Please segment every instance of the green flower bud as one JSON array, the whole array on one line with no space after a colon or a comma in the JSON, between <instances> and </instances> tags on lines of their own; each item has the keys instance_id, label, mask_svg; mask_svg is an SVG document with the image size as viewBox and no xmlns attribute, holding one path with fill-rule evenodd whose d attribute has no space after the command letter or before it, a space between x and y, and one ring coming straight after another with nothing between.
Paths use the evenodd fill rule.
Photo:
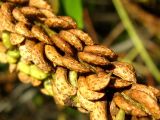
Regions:
<instances>
[{"instance_id":1,"label":"green flower bud","mask_svg":"<svg viewBox=\"0 0 160 120\"><path fill-rule=\"evenodd\" d=\"M5 31L3 32L2 33L2 41L4 45L7 49L11 49L13 46L10 41L10 33Z\"/></svg>"},{"instance_id":2,"label":"green flower bud","mask_svg":"<svg viewBox=\"0 0 160 120\"><path fill-rule=\"evenodd\" d=\"M18 65L18 67L17 67L19 71L23 72L29 75L30 73L30 65L27 65L27 64L23 62L19 62Z\"/></svg>"}]
</instances>

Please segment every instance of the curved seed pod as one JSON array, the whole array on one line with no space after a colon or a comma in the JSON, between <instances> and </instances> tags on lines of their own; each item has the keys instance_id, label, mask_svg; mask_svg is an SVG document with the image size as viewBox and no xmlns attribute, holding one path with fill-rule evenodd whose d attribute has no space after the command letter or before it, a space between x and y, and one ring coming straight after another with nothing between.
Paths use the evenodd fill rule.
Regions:
<instances>
[{"instance_id":1,"label":"curved seed pod","mask_svg":"<svg viewBox=\"0 0 160 120\"><path fill-rule=\"evenodd\" d=\"M51 40L48 36L43 30L42 28L36 25L32 26L31 32L32 32L34 37L35 37L40 41L45 43L53 45L51 44L53 44Z\"/></svg>"},{"instance_id":2,"label":"curved seed pod","mask_svg":"<svg viewBox=\"0 0 160 120\"><path fill-rule=\"evenodd\" d=\"M18 77L21 82L26 84L31 82L30 76L23 72L19 72L18 75Z\"/></svg>"},{"instance_id":3,"label":"curved seed pod","mask_svg":"<svg viewBox=\"0 0 160 120\"><path fill-rule=\"evenodd\" d=\"M145 85L137 84L133 84L131 89L138 90L142 92L144 92L149 95L156 101L157 101L157 99L153 92L146 86Z\"/></svg>"},{"instance_id":4,"label":"curved seed pod","mask_svg":"<svg viewBox=\"0 0 160 120\"><path fill-rule=\"evenodd\" d=\"M30 73L29 71L30 76L31 76L39 80L43 80L48 77L48 74L47 73L43 73L45 72L40 69L35 65L31 65L30 68Z\"/></svg>"},{"instance_id":5,"label":"curved seed pod","mask_svg":"<svg viewBox=\"0 0 160 120\"><path fill-rule=\"evenodd\" d=\"M8 49L12 49L13 47L13 46L10 41L10 33L5 31L3 31L2 34L2 42L4 46Z\"/></svg>"},{"instance_id":6,"label":"curved seed pod","mask_svg":"<svg viewBox=\"0 0 160 120\"><path fill-rule=\"evenodd\" d=\"M56 104L64 106L66 104L64 103L67 98L68 100L68 95L61 94L59 90L57 88L54 82L54 80L51 80L53 93L54 101L55 99Z\"/></svg>"},{"instance_id":7,"label":"curved seed pod","mask_svg":"<svg viewBox=\"0 0 160 120\"><path fill-rule=\"evenodd\" d=\"M9 72L12 73L16 72L17 68L17 64L9 64Z\"/></svg>"},{"instance_id":8,"label":"curved seed pod","mask_svg":"<svg viewBox=\"0 0 160 120\"><path fill-rule=\"evenodd\" d=\"M90 120L108 120L106 110L107 109L106 106L106 102L104 101L98 101L97 103L96 101L95 108L90 114Z\"/></svg>"},{"instance_id":9,"label":"curved seed pod","mask_svg":"<svg viewBox=\"0 0 160 120\"><path fill-rule=\"evenodd\" d=\"M49 79L47 80L45 80L44 83L44 89L46 90L47 94L48 95L53 96L53 92L51 80ZM43 89L43 91L44 91L44 90Z\"/></svg>"},{"instance_id":10,"label":"curved seed pod","mask_svg":"<svg viewBox=\"0 0 160 120\"><path fill-rule=\"evenodd\" d=\"M124 98L120 93L116 93L113 98L113 100L119 108L123 109L127 114L130 114L136 116L142 117L143 116L147 116L147 115L144 111L137 107L132 104L133 103L129 101Z\"/></svg>"},{"instance_id":11,"label":"curved seed pod","mask_svg":"<svg viewBox=\"0 0 160 120\"><path fill-rule=\"evenodd\" d=\"M2 10L0 8L0 19L1 17L0 21L1 25L0 23L0 29L1 31L6 30L11 32L15 32L15 26L6 16L2 14Z\"/></svg>"},{"instance_id":12,"label":"curved seed pod","mask_svg":"<svg viewBox=\"0 0 160 120\"><path fill-rule=\"evenodd\" d=\"M17 70L18 70L26 74L30 74L30 65L29 65L24 62L20 61L19 63L18 61Z\"/></svg>"},{"instance_id":13,"label":"curved seed pod","mask_svg":"<svg viewBox=\"0 0 160 120\"><path fill-rule=\"evenodd\" d=\"M160 90L151 86L148 86L148 90L149 89L153 92L156 97L160 97Z\"/></svg>"},{"instance_id":14,"label":"curved seed pod","mask_svg":"<svg viewBox=\"0 0 160 120\"><path fill-rule=\"evenodd\" d=\"M15 64L18 60L18 59L14 57L9 55L10 54L7 54L7 58L6 58L8 63L13 64Z\"/></svg>"},{"instance_id":15,"label":"curved seed pod","mask_svg":"<svg viewBox=\"0 0 160 120\"><path fill-rule=\"evenodd\" d=\"M23 35L30 38L34 36L33 35L32 32L28 29L26 24L22 22L17 22L19 23L16 23L15 27L15 31L19 34Z\"/></svg>"},{"instance_id":16,"label":"curved seed pod","mask_svg":"<svg viewBox=\"0 0 160 120\"><path fill-rule=\"evenodd\" d=\"M73 51L70 45L66 42L60 37L57 35L55 34L51 36L51 38L54 44L61 50L66 53L70 55L73 55Z\"/></svg>"},{"instance_id":17,"label":"curved seed pod","mask_svg":"<svg viewBox=\"0 0 160 120\"><path fill-rule=\"evenodd\" d=\"M44 44L42 43L37 43L32 49L32 53L31 51L32 56L32 60L35 65L36 65L42 70L46 72L49 72L51 69L51 67L45 59L43 53L44 55L44 50L43 52L44 48Z\"/></svg>"},{"instance_id":18,"label":"curved seed pod","mask_svg":"<svg viewBox=\"0 0 160 120\"><path fill-rule=\"evenodd\" d=\"M82 63L82 64L93 72L96 73L100 72L104 72L104 70L100 67L92 65L82 61L82 60L79 59L80 63Z\"/></svg>"},{"instance_id":19,"label":"curved seed pod","mask_svg":"<svg viewBox=\"0 0 160 120\"><path fill-rule=\"evenodd\" d=\"M13 9L12 13L14 18L18 21L22 22L26 24L30 23L29 22L28 20L24 15L19 8L14 8L16 9Z\"/></svg>"},{"instance_id":20,"label":"curved seed pod","mask_svg":"<svg viewBox=\"0 0 160 120\"><path fill-rule=\"evenodd\" d=\"M148 112L149 112L148 114L152 115L154 118L159 119L160 119L160 109L157 103L151 96L144 92L137 90L131 89L133 90L129 90L126 92L124 93L134 100L138 102L143 105Z\"/></svg>"},{"instance_id":21,"label":"curved seed pod","mask_svg":"<svg viewBox=\"0 0 160 120\"><path fill-rule=\"evenodd\" d=\"M59 92L60 90L60 93L66 95L71 96L75 95L77 90L76 89L76 88L70 85L67 79L67 70L61 67L58 67L54 76L55 87L56 86Z\"/></svg>"},{"instance_id":22,"label":"curved seed pod","mask_svg":"<svg viewBox=\"0 0 160 120\"><path fill-rule=\"evenodd\" d=\"M15 50L8 50L7 53L9 56L13 57L18 59L20 56L20 54L18 50L14 49Z\"/></svg>"},{"instance_id":23,"label":"curved seed pod","mask_svg":"<svg viewBox=\"0 0 160 120\"><path fill-rule=\"evenodd\" d=\"M103 89L109 84L110 80L111 74L108 74L104 72L100 72L97 74L93 74L86 77L86 81L88 84L88 88L91 90L98 91Z\"/></svg>"},{"instance_id":24,"label":"curved seed pod","mask_svg":"<svg viewBox=\"0 0 160 120\"><path fill-rule=\"evenodd\" d=\"M87 85L85 77L81 76L80 76L78 80L78 88L80 93L85 99L90 100L97 100L103 97L104 97L105 93L92 91L87 88Z\"/></svg>"},{"instance_id":25,"label":"curved seed pod","mask_svg":"<svg viewBox=\"0 0 160 120\"><path fill-rule=\"evenodd\" d=\"M32 56L31 52L33 48L36 43L35 42L28 39L26 40L25 41L24 45L20 45L19 49L21 57L22 60L27 62L28 63L32 61Z\"/></svg>"},{"instance_id":26,"label":"curved seed pod","mask_svg":"<svg viewBox=\"0 0 160 120\"><path fill-rule=\"evenodd\" d=\"M78 57L79 59L88 63L94 64L97 65L108 65L110 63L106 58L99 56L89 53L85 52L78 52Z\"/></svg>"},{"instance_id":27,"label":"curved seed pod","mask_svg":"<svg viewBox=\"0 0 160 120\"><path fill-rule=\"evenodd\" d=\"M25 40L25 37L22 35L15 33L10 33L10 41L12 45L17 45L21 43Z\"/></svg>"},{"instance_id":28,"label":"curved seed pod","mask_svg":"<svg viewBox=\"0 0 160 120\"><path fill-rule=\"evenodd\" d=\"M77 29L72 29L68 30L68 31L73 34L77 37L87 45L94 45L94 43L91 37L86 33L81 30Z\"/></svg>"},{"instance_id":29,"label":"curved seed pod","mask_svg":"<svg viewBox=\"0 0 160 120\"><path fill-rule=\"evenodd\" d=\"M63 20L69 23L70 25L70 29L75 28L77 28L77 26L76 22L73 20L74 19L68 16L58 16L58 18Z\"/></svg>"},{"instance_id":30,"label":"curved seed pod","mask_svg":"<svg viewBox=\"0 0 160 120\"><path fill-rule=\"evenodd\" d=\"M90 70L82 64L78 62L78 61L71 57L65 56L62 58L62 62L65 67L71 70L82 73L90 72Z\"/></svg>"},{"instance_id":31,"label":"curved seed pod","mask_svg":"<svg viewBox=\"0 0 160 120\"><path fill-rule=\"evenodd\" d=\"M57 17L53 17L55 18L49 18L45 20L45 24L49 26L50 27L57 28L61 28L66 29L75 28L75 26L74 26L70 23L66 21L64 21L64 20Z\"/></svg>"},{"instance_id":32,"label":"curved seed pod","mask_svg":"<svg viewBox=\"0 0 160 120\"><path fill-rule=\"evenodd\" d=\"M95 108L95 103L86 99L81 95L79 91L77 91L77 96L81 106L85 109L89 111L93 111Z\"/></svg>"},{"instance_id":33,"label":"curved seed pod","mask_svg":"<svg viewBox=\"0 0 160 120\"><path fill-rule=\"evenodd\" d=\"M45 17L50 18L56 17L56 15L51 11L47 9L40 9L40 11Z\"/></svg>"},{"instance_id":34,"label":"curved seed pod","mask_svg":"<svg viewBox=\"0 0 160 120\"><path fill-rule=\"evenodd\" d=\"M38 16L42 15L39 9L35 7L29 6L24 7L20 8L21 12L25 15L30 16Z\"/></svg>"},{"instance_id":35,"label":"curved seed pod","mask_svg":"<svg viewBox=\"0 0 160 120\"><path fill-rule=\"evenodd\" d=\"M70 44L75 47L78 51L82 51L83 49L82 43L81 42L76 36L71 33L67 31L62 30L61 32L60 30L59 36L69 43Z\"/></svg>"},{"instance_id":36,"label":"curved seed pod","mask_svg":"<svg viewBox=\"0 0 160 120\"><path fill-rule=\"evenodd\" d=\"M63 66L62 59L62 57L57 51L54 47L55 46L45 45L45 54L48 59L54 63L52 64L60 65L58 66Z\"/></svg>"},{"instance_id":37,"label":"curved seed pod","mask_svg":"<svg viewBox=\"0 0 160 120\"><path fill-rule=\"evenodd\" d=\"M133 83L136 83L136 78L135 71L132 65L128 63L122 62L112 62L112 64L113 64L115 68L113 70L113 74L123 79L124 80L129 81Z\"/></svg>"},{"instance_id":38,"label":"curved seed pod","mask_svg":"<svg viewBox=\"0 0 160 120\"><path fill-rule=\"evenodd\" d=\"M10 2L6 2L2 4L1 7L1 11L4 16L10 21L14 21L13 20L12 12L11 12L13 8L13 4L9 3Z\"/></svg>"},{"instance_id":39,"label":"curved seed pod","mask_svg":"<svg viewBox=\"0 0 160 120\"><path fill-rule=\"evenodd\" d=\"M127 87L131 85L132 85L132 83L128 81L118 78L111 78L110 82L109 83L108 87L115 88L122 88Z\"/></svg>"},{"instance_id":40,"label":"curved seed pod","mask_svg":"<svg viewBox=\"0 0 160 120\"><path fill-rule=\"evenodd\" d=\"M102 56L104 56L112 60L112 59L116 59L117 57L117 55L110 49L105 46L101 45L93 45L91 46L85 46L84 48L84 52L87 52Z\"/></svg>"},{"instance_id":41,"label":"curved seed pod","mask_svg":"<svg viewBox=\"0 0 160 120\"><path fill-rule=\"evenodd\" d=\"M42 0L29 0L29 6L33 6L39 8L47 9L51 10L51 6L46 2L48 1Z\"/></svg>"}]
</instances>

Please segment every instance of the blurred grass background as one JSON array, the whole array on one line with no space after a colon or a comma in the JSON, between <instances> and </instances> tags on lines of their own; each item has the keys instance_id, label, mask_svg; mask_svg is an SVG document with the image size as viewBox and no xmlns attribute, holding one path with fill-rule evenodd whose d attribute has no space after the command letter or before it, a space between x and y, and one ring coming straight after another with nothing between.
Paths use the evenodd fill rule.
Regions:
<instances>
[{"instance_id":1,"label":"blurred grass background","mask_svg":"<svg viewBox=\"0 0 160 120\"><path fill-rule=\"evenodd\" d=\"M76 21L80 29L82 29L90 34L95 42L102 44L114 50L118 55L120 61L124 61L132 63L136 69L138 82L153 86L159 87L160 81L160 71L159 73L160 65L160 17L160 1L158 0L104 0L47 0L52 5L54 13L60 15L67 15L73 17ZM89 120L88 115L80 113L72 108L61 108L56 106L52 98L41 94L38 88L34 88L30 85L25 85L19 82L16 75L8 73L8 65L0 64L0 120Z\"/></svg>"}]
</instances>

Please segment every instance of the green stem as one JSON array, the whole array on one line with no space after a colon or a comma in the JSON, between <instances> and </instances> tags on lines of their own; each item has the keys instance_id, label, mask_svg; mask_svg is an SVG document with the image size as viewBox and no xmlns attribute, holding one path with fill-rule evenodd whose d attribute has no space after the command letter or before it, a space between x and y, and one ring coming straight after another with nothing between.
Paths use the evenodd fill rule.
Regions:
<instances>
[{"instance_id":1,"label":"green stem","mask_svg":"<svg viewBox=\"0 0 160 120\"><path fill-rule=\"evenodd\" d=\"M121 109L120 109L117 115L116 116L115 120L125 120L125 111Z\"/></svg>"},{"instance_id":2,"label":"green stem","mask_svg":"<svg viewBox=\"0 0 160 120\"><path fill-rule=\"evenodd\" d=\"M147 52L140 38L136 32L136 31L131 21L126 12L124 7L123 6L121 2L121 0L113 0L113 3L115 7L116 8L119 15L128 33L131 38L133 43L134 43L135 47L140 54L142 58L146 64L147 66L150 70L150 71L156 79L158 83L159 82L160 84L160 73L158 69Z\"/></svg>"}]
</instances>

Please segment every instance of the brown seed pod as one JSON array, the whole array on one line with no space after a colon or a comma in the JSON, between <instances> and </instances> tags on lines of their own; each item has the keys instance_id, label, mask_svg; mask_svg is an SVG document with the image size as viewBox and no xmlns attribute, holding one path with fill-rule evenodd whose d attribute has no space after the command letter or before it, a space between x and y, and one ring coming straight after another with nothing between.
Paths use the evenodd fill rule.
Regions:
<instances>
[{"instance_id":1,"label":"brown seed pod","mask_svg":"<svg viewBox=\"0 0 160 120\"><path fill-rule=\"evenodd\" d=\"M11 32L15 32L15 26L6 16L2 14L2 10L0 8L0 19L1 17L0 21L1 25L0 23L0 29L1 31L6 30Z\"/></svg>"},{"instance_id":2,"label":"brown seed pod","mask_svg":"<svg viewBox=\"0 0 160 120\"><path fill-rule=\"evenodd\" d=\"M62 62L65 67L71 70L82 73L90 72L90 70L82 64L78 62L78 61L73 58L68 56L64 56L62 59Z\"/></svg>"},{"instance_id":3,"label":"brown seed pod","mask_svg":"<svg viewBox=\"0 0 160 120\"><path fill-rule=\"evenodd\" d=\"M83 47L81 41L74 35L67 31L62 30L61 32L60 30L59 36L69 43L70 44L75 47L78 51L82 51L83 49Z\"/></svg>"},{"instance_id":4,"label":"brown seed pod","mask_svg":"<svg viewBox=\"0 0 160 120\"><path fill-rule=\"evenodd\" d=\"M10 41L12 45L17 45L21 43L25 40L25 37L22 35L15 33L10 33Z\"/></svg>"},{"instance_id":5,"label":"brown seed pod","mask_svg":"<svg viewBox=\"0 0 160 120\"><path fill-rule=\"evenodd\" d=\"M155 99L154 100L151 96L144 92L138 90L132 89L133 90L129 90L124 93L129 96L129 97L138 102L144 106L148 113L148 114L152 115L155 119L160 119L160 108Z\"/></svg>"},{"instance_id":6,"label":"brown seed pod","mask_svg":"<svg viewBox=\"0 0 160 120\"><path fill-rule=\"evenodd\" d=\"M29 6L24 7L20 8L21 12L26 16L41 16L42 15L39 9L35 7Z\"/></svg>"},{"instance_id":7,"label":"brown seed pod","mask_svg":"<svg viewBox=\"0 0 160 120\"><path fill-rule=\"evenodd\" d=\"M49 72L51 69L51 67L45 59L43 53L44 55L44 44L42 43L37 43L32 49L31 55L32 53L32 59L33 63L37 66L42 70L46 72Z\"/></svg>"},{"instance_id":8,"label":"brown seed pod","mask_svg":"<svg viewBox=\"0 0 160 120\"><path fill-rule=\"evenodd\" d=\"M14 8L12 12L14 18L18 21L22 22L26 24L29 24L29 21L28 20L24 15L19 8Z\"/></svg>"},{"instance_id":9,"label":"brown seed pod","mask_svg":"<svg viewBox=\"0 0 160 120\"><path fill-rule=\"evenodd\" d=\"M85 109L81 107L78 107L77 110L83 113L87 113L88 114L90 112Z\"/></svg>"},{"instance_id":10,"label":"brown seed pod","mask_svg":"<svg viewBox=\"0 0 160 120\"><path fill-rule=\"evenodd\" d=\"M60 37L57 35L55 34L51 36L51 38L54 44L61 50L66 53L70 55L73 55L73 51L70 45L66 42Z\"/></svg>"},{"instance_id":11,"label":"brown seed pod","mask_svg":"<svg viewBox=\"0 0 160 120\"><path fill-rule=\"evenodd\" d=\"M136 76L135 71L132 65L128 63L122 62L112 62L112 63L114 66L115 67L112 72L113 72L113 74L119 77L124 80L134 83L136 83Z\"/></svg>"},{"instance_id":12,"label":"brown seed pod","mask_svg":"<svg viewBox=\"0 0 160 120\"><path fill-rule=\"evenodd\" d=\"M67 70L61 67L58 67L54 76L54 82L56 87L60 93L66 95L71 96L75 95L77 90L76 89L76 88L71 85L67 79Z\"/></svg>"},{"instance_id":13,"label":"brown seed pod","mask_svg":"<svg viewBox=\"0 0 160 120\"><path fill-rule=\"evenodd\" d=\"M133 84L131 89L138 90L142 92L144 92L149 95L156 101L157 101L157 99L153 92L146 86L145 85L137 84Z\"/></svg>"},{"instance_id":14,"label":"brown seed pod","mask_svg":"<svg viewBox=\"0 0 160 120\"><path fill-rule=\"evenodd\" d=\"M40 9L40 12L47 18L53 18L57 16L51 11L47 9Z\"/></svg>"},{"instance_id":15,"label":"brown seed pod","mask_svg":"<svg viewBox=\"0 0 160 120\"><path fill-rule=\"evenodd\" d=\"M36 43L35 42L28 39L24 41L26 42L22 45L20 45L19 49L21 57L21 59L28 63L32 61L32 56L31 52L33 48Z\"/></svg>"},{"instance_id":16,"label":"brown seed pod","mask_svg":"<svg viewBox=\"0 0 160 120\"><path fill-rule=\"evenodd\" d=\"M64 102L67 98L68 100L68 95L61 94L59 90L57 88L55 84L54 80L51 80L52 88L53 92L53 96L56 103L58 105L64 106L65 104Z\"/></svg>"},{"instance_id":17,"label":"brown seed pod","mask_svg":"<svg viewBox=\"0 0 160 120\"><path fill-rule=\"evenodd\" d=\"M106 106L106 102L104 101L99 101L95 103L95 108L90 114L90 120L108 120L106 110L107 109Z\"/></svg>"},{"instance_id":18,"label":"brown seed pod","mask_svg":"<svg viewBox=\"0 0 160 120\"><path fill-rule=\"evenodd\" d=\"M78 80L78 88L81 95L88 100L97 100L102 98L103 96L104 98L105 93L92 91L88 89L87 83L85 77L84 76L80 76Z\"/></svg>"},{"instance_id":19,"label":"brown seed pod","mask_svg":"<svg viewBox=\"0 0 160 120\"><path fill-rule=\"evenodd\" d=\"M90 53L84 52L78 52L78 57L79 59L88 63L94 64L97 65L108 65L110 62L104 57L98 56Z\"/></svg>"},{"instance_id":20,"label":"brown seed pod","mask_svg":"<svg viewBox=\"0 0 160 120\"><path fill-rule=\"evenodd\" d=\"M54 47L54 46L49 45L45 45L45 54L48 59L52 62L54 62L52 63L60 66L63 66L62 59L62 57L57 51Z\"/></svg>"},{"instance_id":21,"label":"brown seed pod","mask_svg":"<svg viewBox=\"0 0 160 120\"><path fill-rule=\"evenodd\" d=\"M66 21L65 21L59 17L55 17L53 18L49 18L45 20L45 24L49 26L50 27L57 28L61 28L66 29L75 28L74 24L73 26L72 23L70 23Z\"/></svg>"},{"instance_id":22,"label":"brown seed pod","mask_svg":"<svg viewBox=\"0 0 160 120\"><path fill-rule=\"evenodd\" d=\"M115 60L117 57L117 55L110 49L105 46L101 45L94 45L90 46L85 46L84 48L84 52L87 52L102 56L104 56L111 60Z\"/></svg>"},{"instance_id":23,"label":"brown seed pod","mask_svg":"<svg viewBox=\"0 0 160 120\"><path fill-rule=\"evenodd\" d=\"M7 0L11 2L20 4L28 2L30 0Z\"/></svg>"},{"instance_id":24,"label":"brown seed pod","mask_svg":"<svg viewBox=\"0 0 160 120\"><path fill-rule=\"evenodd\" d=\"M88 88L91 90L98 91L103 89L109 84L110 80L110 78L111 74L108 74L104 72L100 72L97 74L93 74L86 77L86 81L88 84Z\"/></svg>"},{"instance_id":25,"label":"brown seed pod","mask_svg":"<svg viewBox=\"0 0 160 120\"><path fill-rule=\"evenodd\" d=\"M95 108L95 102L90 101L86 99L81 95L79 91L77 91L77 95L80 105L85 109L89 111L93 111Z\"/></svg>"},{"instance_id":26,"label":"brown seed pod","mask_svg":"<svg viewBox=\"0 0 160 120\"><path fill-rule=\"evenodd\" d=\"M12 73L16 72L17 68L17 64L9 64L9 72Z\"/></svg>"},{"instance_id":27,"label":"brown seed pod","mask_svg":"<svg viewBox=\"0 0 160 120\"><path fill-rule=\"evenodd\" d=\"M48 9L48 10L52 10L51 7L47 2L48 1L42 0L29 0L29 6L33 6L37 8Z\"/></svg>"},{"instance_id":28,"label":"brown seed pod","mask_svg":"<svg viewBox=\"0 0 160 120\"><path fill-rule=\"evenodd\" d=\"M86 33L81 30L77 29L72 29L68 30L68 31L73 34L77 37L87 45L94 45L94 43L91 37Z\"/></svg>"},{"instance_id":29,"label":"brown seed pod","mask_svg":"<svg viewBox=\"0 0 160 120\"><path fill-rule=\"evenodd\" d=\"M132 114L130 115L142 117L143 116L147 116L147 114L142 110L136 106L135 105L134 106L132 102L126 99L119 93L115 93L114 98L113 96L113 100L119 108L123 109L127 114Z\"/></svg>"},{"instance_id":30,"label":"brown seed pod","mask_svg":"<svg viewBox=\"0 0 160 120\"><path fill-rule=\"evenodd\" d=\"M40 85L40 84L43 82L33 77L29 78L31 79L31 82L32 86L36 87Z\"/></svg>"},{"instance_id":31,"label":"brown seed pod","mask_svg":"<svg viewBox=\"0 0 160 120\"><path fill-rule=\"evenodd\" d=\"M119 109L116 105L114 101L112 100L110 104L110 114L112 119L115 120L117 113L118 115Z\"/></svg>"},{"instance_id":32,"label":"brown seed pod","mask_svg":"<svg viewBox=\"0 0 160 120\"><path fill-rule=\"evenodd\" d=\"M19 23L16 23L15 27L15 31L19 34L23 35L27 37L32 38L33 36L32 32L29 30L26 24L22 22L17 22Z\"/></svg>"},{"instance_id":33,"label":"brown seed pod","mask_svg":"<svg viewBox=\"0 0 160 120\"><path fill-rule=\"evenodd\" d=\"M108 87L115 88L122 88L127 87L131 85L132 85L132 83L128 81L118 78L111 78L110 82L109 83Z\"/></svg>"},{"instance_id":34,"label":"brown seed pod","mask_svg":"<svg viewBox=\"0 0 160 120\"><path fill-rule=\"evenodd\" d=\"M32 25L31 33L32 31L34 38L35 36L38 40L47 44L51 44L52 45L53 44L51 40L48 36L43 30L42 28L36 25L34 25L33 27Z\"/></svg>"},{"instance_id":35,"label":"brown seed pod","mask_svg":"<svg viewBox=\"0 0 160 120\"><path fill-rule=\"evenodd\" d=\"M12 14L13 4L12 4L8 2L4 3L1 5L1 11L2 13L5 17L6 18L10 21L13 21L14 20Z\"/></svg>"}]
</instances>

